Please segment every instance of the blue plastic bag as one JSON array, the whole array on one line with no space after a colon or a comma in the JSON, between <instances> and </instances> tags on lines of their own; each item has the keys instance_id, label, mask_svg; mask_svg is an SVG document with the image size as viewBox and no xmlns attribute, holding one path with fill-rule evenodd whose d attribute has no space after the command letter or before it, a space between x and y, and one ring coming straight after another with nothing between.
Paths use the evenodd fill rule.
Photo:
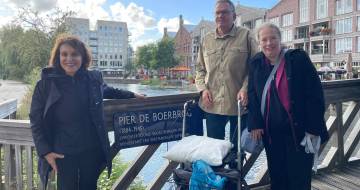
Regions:
<instances>
[{"instance_id":1,"label":"blue plastic bag","mask_svg":"<svg viewBox=\"0 0 360 190\"><path fill-rule=\"evenodd\" d=\"M227 178L216 175L210 166L205 162L201 160L196 160L192 165L192 170L193 168L192 174L190 180L190 185L189 190L214 190L212 189L220 190L224 189L225 183L227 180Z\"/></svg>"}]
</instances>

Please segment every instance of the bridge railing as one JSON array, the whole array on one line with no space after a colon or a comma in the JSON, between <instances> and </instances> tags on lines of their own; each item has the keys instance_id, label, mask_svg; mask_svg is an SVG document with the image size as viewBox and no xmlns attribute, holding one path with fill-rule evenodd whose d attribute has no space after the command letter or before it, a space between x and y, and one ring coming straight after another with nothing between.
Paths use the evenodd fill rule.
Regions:
<instances>
[{"instance_id":1,"label":"bridge railing","mask_svg":"<svg viewBox=\"0 0 360 190\"><path fill-rule=\"evenodd\" d=\"M327 122L327 127L331 136L330 140L321 148L320 161L319 170L325 170L340 167L347 162L357 159L356 147L359 143L360 137L360 121L359 117L360 101L360 80L347 80L341 81L322 82L326 101L327 112L325 117ZM38 189L40 186L38 177L35 176L36 164L33 160L36 160L31 134L29 126L29 121L9 120L0 120L0 146L1 150L0 175L1 184L0 189ZM111 100L105 101L104 105L106 122L109 131L113 131L113 115L117 112L146 107L152 107L154 108L166 106L182 105L186 100L197 98L198 94L188 94L154 97L150 97L144 100ZM127 189L137 176L146 163L150 160L160 144L146 145L145 147L131 163L127 169L115 183L112 189ZM158 173L151 183L147 184L147 189L159 190L167 182L173 169L178 167L178 163L165 161L164 165L157 170ZM264 166L257 170L255 179L251 184L252 188L268 184L269 179L265 160ZM244 166L244 173L251 171L259 155L248 155L248 160ZM119 151L116 146L112 145L112 156L115 157Z\"/></svg>"},{"instance_id":2,"label":"bridge railing","mask_svg":"<svg viewBox=\"0 0 360 190\"><path fill-rule=\"evenodd\" d=\"M0 118L9 118L11 119L15 118L16 113L17 109L17 99L9 99L2 102L0 102Z\"/></svg>"}]
</instances>

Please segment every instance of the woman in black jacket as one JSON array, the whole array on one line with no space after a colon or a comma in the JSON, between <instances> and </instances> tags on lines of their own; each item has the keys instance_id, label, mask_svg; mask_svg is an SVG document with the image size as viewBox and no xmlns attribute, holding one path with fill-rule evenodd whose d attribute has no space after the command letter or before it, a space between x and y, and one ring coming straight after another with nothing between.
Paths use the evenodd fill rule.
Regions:
<instances>
[{"instance_id":1,"label":"woman in black jacket","mask_svg":"<svg viewBox=\"0 0 360 190\"><path fill-rule=\"evenodd\" d=\"M320 80L314 67L307 53L300 49L287 50L281 49L281 32L277 26L269 23L266 23L259 27L257 34L260 46L262 51L253 57L249 63L249 81L248 85L249 109L249 126L253 139L263 139L267 157L269 173L271 180L271 188L275 190L311 190L311 171L313 163L314 155L306 153L304 146L299 145L305 136L315 140L320 138L322 143L328 140L329 136L325 125L324 116L325 109L323 92ZM273 77L270 77L268 88L264 90L266 82L274 66L277 69ZM263 95L263 90L267 93Z\"/></svg>"},{"instance_id":2,"label":"woman in black jacket","mask_svg":"<svg viewBox=\"0 0 360 190\"><path fill-rule=\"evenodd\" d=\"M42 70L42 74L41 79L37 82L32 99L30 114L30 120L33 138L39 158L39 163L38 167L40 176L43 183L46 189L47 180L49 172L53 169L57 174L57 190L95 190L97 186L97 180L101 172L101 166L106 164L110 175L111 169L111 159L109 154L110 146L108 136L104 126L103 109L103 99L143 98L143 96L132 92L112 88L103 83L101 73L94 71L89 71L88 68L91 62L91 55L85 44L76 37L68 35L62 35L57 39L51 54L48 67Z\"/></svg>"}]
</instances>

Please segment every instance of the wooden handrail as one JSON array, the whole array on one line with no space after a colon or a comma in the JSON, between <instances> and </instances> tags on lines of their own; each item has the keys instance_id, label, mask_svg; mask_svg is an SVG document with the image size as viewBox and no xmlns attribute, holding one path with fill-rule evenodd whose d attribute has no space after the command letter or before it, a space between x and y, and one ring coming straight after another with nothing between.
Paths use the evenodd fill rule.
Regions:
<instances>
[{"instance_id":1,"label":"wooden handrail","mask_svg":"<svg viewBox=\"0 0 360 190\"><path fill-rule=\"evenodd\" d=\"M6 100L2 102L0 102L0 119L4 118L9 117L14 113L17 111L17 99L10 99Z\"/></svg>"}]
</instances>

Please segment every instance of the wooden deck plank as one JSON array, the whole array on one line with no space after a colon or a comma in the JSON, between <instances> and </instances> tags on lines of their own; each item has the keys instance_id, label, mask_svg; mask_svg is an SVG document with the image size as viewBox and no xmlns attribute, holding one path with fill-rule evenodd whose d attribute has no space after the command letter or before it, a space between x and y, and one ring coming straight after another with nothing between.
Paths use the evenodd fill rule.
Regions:
<instances>
[{"instance_id":1,"label":"wooden deck plank","mask_svg":"<svg viewBox=\"0 0 360 190\"><path fill-rule=\"evenodd\" d=\"M317 175L313 176L312 185L312 189L315 190L319 189L324 190L349 190L360 189L360 183L359 179L360 175L360 163L358 162L356 163L349 163L342 168L342 169L332 172L329 171L325 172L319 172Z\"/></svg>"},{"instance_id":2,"label":"wooden deck plank","mask_svg":"<svg viewBox=\"0 0 360 190\"><path fill-rule=\"evenodd\" d=\"M333 174L329 174L331 175L324 175L324 178L329 181L330 181L335 184L336 184L336 186L340 189L346 189L351 190L358 189L359 186L351 182L352 181L344 180L343 178L337 177Z\"/></svg>"}]
</instances>

